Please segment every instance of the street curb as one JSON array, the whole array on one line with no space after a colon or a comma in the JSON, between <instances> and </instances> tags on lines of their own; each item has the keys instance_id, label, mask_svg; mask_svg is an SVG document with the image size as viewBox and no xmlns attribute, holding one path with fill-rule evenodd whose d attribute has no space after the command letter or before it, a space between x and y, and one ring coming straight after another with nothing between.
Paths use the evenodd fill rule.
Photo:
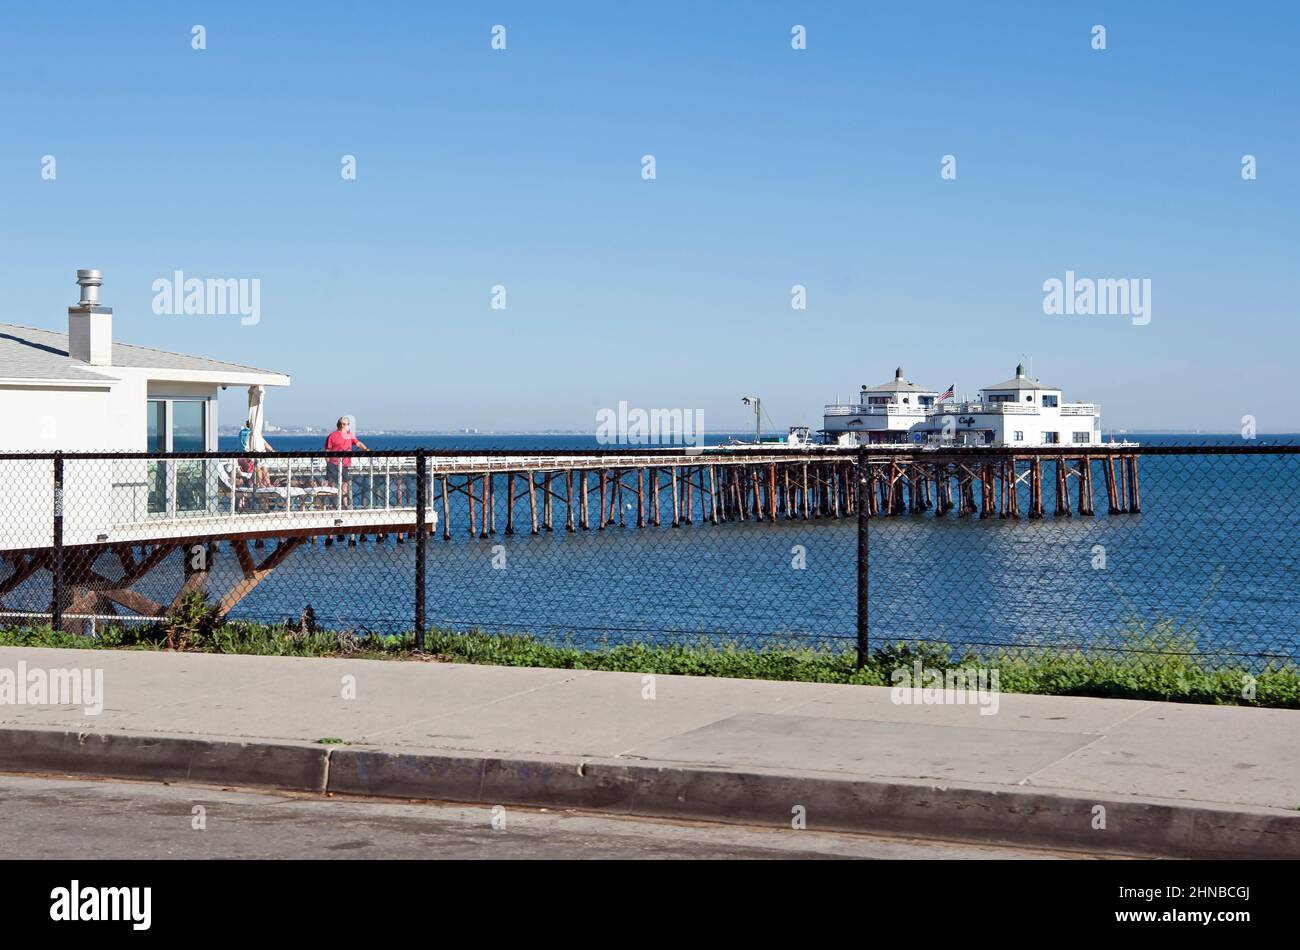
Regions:
<instances>
[{"instance_id":1,"label":"street curb","mask_svg":"<svg viewBox=\"0 0 1300 950\"><path fill-rule=\"evenodd\" d=\"M325 748L301 745L169 736L147 736L48 729L0 728L0 772L28 771L82 774L118 778L277 787L286 789L324 791L329 757Z\"/></svg>"},{"instance_id":2,"label":"street curb","mask_svg":"<svg viewBox=\"0 0 1300 950\"><path fill-rule=\"evenodd\" d=\"M1300 814L1244 806L1228 807L1069 795L1022 788L980 788L821 775L795 775L611 759L529 758L447 753L398 753L374 749L200 738L146 736L0 728L0 771L87 774L108 777L280 788L288 790L499 805L569 808L614 814L741 823L789 829L801 805L809 830L868 833L1152 857L1197 858L1300 858Z\"/></svg>"}]
</instances>

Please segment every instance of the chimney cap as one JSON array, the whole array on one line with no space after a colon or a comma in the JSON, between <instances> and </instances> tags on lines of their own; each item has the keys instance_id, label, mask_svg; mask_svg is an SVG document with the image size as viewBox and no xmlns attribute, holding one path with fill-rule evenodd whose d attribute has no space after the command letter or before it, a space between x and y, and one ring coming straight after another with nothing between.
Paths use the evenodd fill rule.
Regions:
<instances>
[{"instance_id":1,"label":"chimney cap","mask_svg":"<svg viewBox=\"0 0 1300 950\"><path fill-rule=\"evenodd\" d=\"M78 308L100 308L99 289L103 282L103 270L90 268L77 269L77 283L81 288L81 293Z\"/></svg>"},{"instance_id":2,"label":"chimney cap","mask_svg":"<svg viewBox=\"0 0 1300 950\"><path fill-rule=\"evenodd\" d=\"M903 380L903 371L900 366L896 370L896 380Z\"/></svg>"}]
</instances>

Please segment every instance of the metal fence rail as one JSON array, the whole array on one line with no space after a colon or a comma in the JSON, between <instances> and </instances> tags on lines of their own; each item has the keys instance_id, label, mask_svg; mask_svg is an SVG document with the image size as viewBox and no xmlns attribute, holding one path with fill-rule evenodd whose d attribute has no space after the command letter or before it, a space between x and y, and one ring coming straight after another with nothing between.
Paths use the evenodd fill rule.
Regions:
<instances>
[{"instance_id":1,"label":"metal fence rail","mask_svg":"<svg viewBox=\"0 0 1300 950\"><path fill-rule=\"evenodd\" d=\"M961 655L1188 656L1206 664L1253 668L1300 661L1295 541L1300 535L1300 446L1136 446L924 449L908 446L670 449L143 454L111 453L0 454L0 625L45 624L81 632L164 620L193 594L203 594L227 618L388 634L441 629L518 633L589 648L631 642L804 648L854 653L860 663L886 643L950 649Z\"/></svg>"}]
</instances>

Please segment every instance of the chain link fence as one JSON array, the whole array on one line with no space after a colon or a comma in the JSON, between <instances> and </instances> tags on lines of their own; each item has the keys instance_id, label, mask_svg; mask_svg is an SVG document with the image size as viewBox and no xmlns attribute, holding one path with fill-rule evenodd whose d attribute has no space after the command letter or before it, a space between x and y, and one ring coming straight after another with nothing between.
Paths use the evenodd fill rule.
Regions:
<instances>
[{"instance_id":1,"label":"chain link fence","mask_svg":"<svg viewBox=\"0 0 1300 950\"><path fill-rule=\"evenodd\" d=\"M1294 447L1047 448L1029 451L811 448L721 447L704 450L426 451L343 453L20 455L0 456L0 625L49 625L93 636L102 627L159 623L199 595L228 619L389 635L431 629L519 634L584 648L636 643L869 652L899 642L967 657L1184 655L1208 664L1250 669L1300 660L1293 541L1300 529L1293 497L1300 484L1300 457Z\"/></svg>"}]
</instances>

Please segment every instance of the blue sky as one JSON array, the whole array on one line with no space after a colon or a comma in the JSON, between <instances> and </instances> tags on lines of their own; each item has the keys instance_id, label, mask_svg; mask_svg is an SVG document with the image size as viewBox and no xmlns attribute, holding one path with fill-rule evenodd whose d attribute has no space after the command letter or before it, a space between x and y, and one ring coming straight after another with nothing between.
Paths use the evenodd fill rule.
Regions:
<instances>
[{"instance_id":1,"label":"blue sky","mask_svg":"<svg viewBox=\"0 0 1300 950\"><path fill-rule=\"evenodd\" d=\"M968 393L1009 376L1022 355L1044 381L1103 406L1103 425L1234 430L1252 413L1262 432L1299 430L1291 380L1298 341L1300 152L1295 52L1300 16L1295 4L1135 4L505 3L129 4L7 8L0 36L0 242L1 321L62 328L77 267L103 267L118 339L290 372L295 385L269 395L269 422L321 425L348 411L365 427L593 428L600 407L702 408L708 429L745 429L752 418L739 396L757 392L776 425L819 423L822 404L888 378L900 363L916 382ZM1081 276L1152 279L1152 322L1138 327L1122 316L1045 316L1042 282L1070 270ZM261 323L243 327L236 316L155 316L151 283L178 270L192 277L261 278ZM807 287L807 311L790 309L791 285ZM1258 180L1241 180L1242 155L1257 156ZM807 50L790 49L791 25L807 27ZM507 50L490 49L492 25L506 26ZM1107 27L1107 50L1091 49L1092 25ZM643 154L656 156L657 180L641 179ZM357 180L340 177L343 155L356 155ZM956 156L957 179L941 180L940 159ZM489 307L495 284L507 288L507 310ZM206 27L206 50L191 49L192 25ZM57 179L40 177L45 154L57 158ZM224 424L241 411L233 399L222 406Z\"/></svg>"}]
</instances>

